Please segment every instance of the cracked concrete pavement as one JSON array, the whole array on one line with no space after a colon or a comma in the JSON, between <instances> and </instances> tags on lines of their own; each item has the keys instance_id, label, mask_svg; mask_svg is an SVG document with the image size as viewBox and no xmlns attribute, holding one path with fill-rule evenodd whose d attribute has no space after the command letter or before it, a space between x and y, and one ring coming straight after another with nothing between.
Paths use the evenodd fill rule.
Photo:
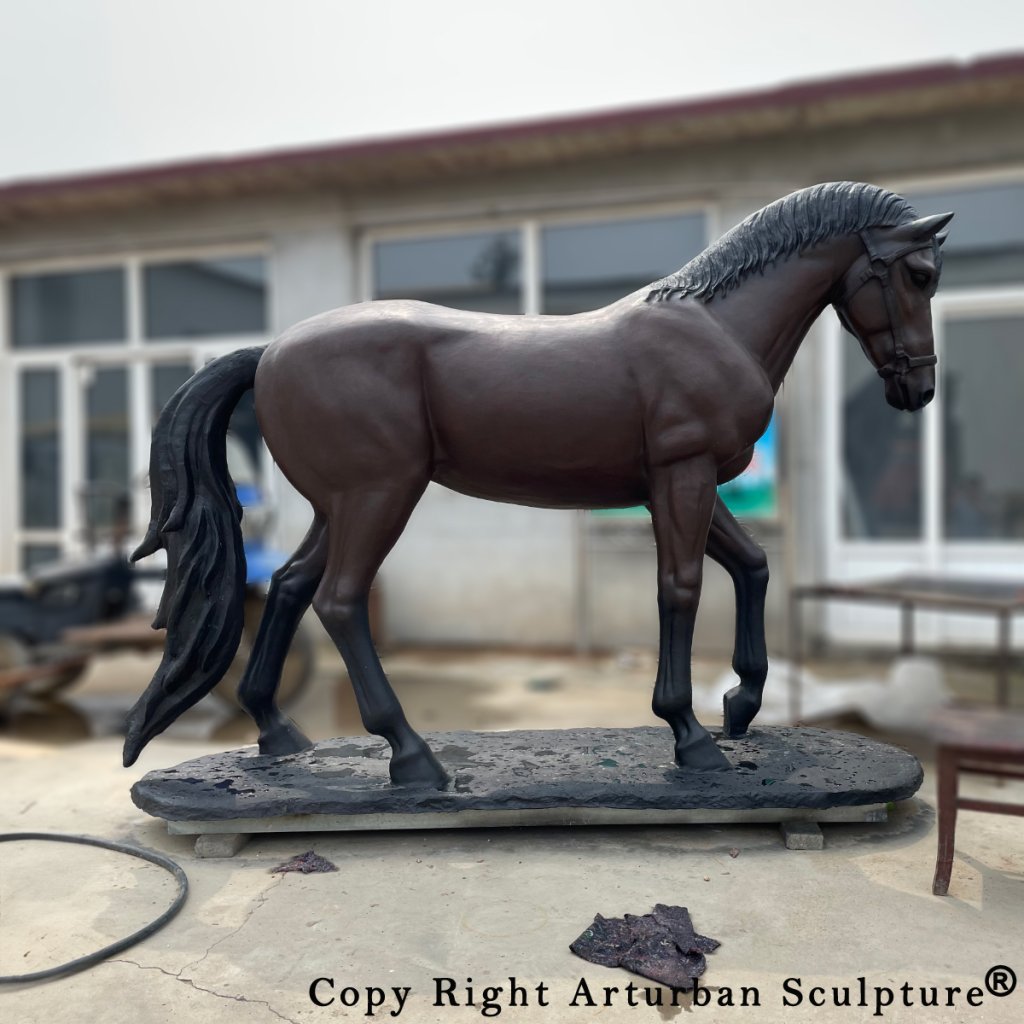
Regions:
<instances>
[{"instance_id":1,"label":"cracked concrete pavement","mask_svg":"<svg viewBox=\"0 0 1024 1024\"><path fill-rule=\"evenodd\" d=\"M929 894L936 846L931 771L920 795L881 826L826 826L826 850L788 853L770 827L526 829L271 836L255 839L231 860L199 860L189 838L173 836L130 803L129 787L142 773L230 745L157 739L132 769L120 768L120 740L109 738L56 747L23 740L0 740L0 831L62 831L95 835L161 849L185 867L192 889L182 913L158 934L93 969L55 982L0 990L0 1019L6 1024L161 1024L181 1020L263 1024L344 1020L452 1021L482 1019L483 988L516 981L527 989L529 1005L501 1008L500 1018L522 1022L674 1020L799 1021L1014 1022L1024 1019L1024 994L944 1011L894 1006L880 1019L864 1008L783 1007L784 979L799 976L803 986L886 985L978 986L993 964L1024 971L1020 938L1024 907L1024 819L962 813L949 898ZM20 842L0 844L0 975L36 970L97 948L155 918L173 897L174 879L154 865L90 847ZM756 986L762 1005L730 1008L628 1005L626 985L644 980L577 960L567 946L597 914L645 913L657 902L687 905L699 930L723 941L704 977L714 999ZM337 873L273 875L270 868L311 847L338 866ZM981 778L966 780L966 791L997 800L1024 799L1024 784L995 785ZM337 997L350 986L358 997L355 1006L315 1006L308 993L317 977L334 979L319 994ZM600 1003L604 986L615 987L610 1006L569 1005L582 977ZM454 978L459 1006L435 1005L435 978ZM367 988L383 992L383 1006L369 1007ZM546 984L549 1006L537 1006L536 985ZM609 695L594 702L608 716L616 703ZM396 989L410 988L398 1017ZM548 724L520 716L513 724Z\"/></svg>"}]
</instances>

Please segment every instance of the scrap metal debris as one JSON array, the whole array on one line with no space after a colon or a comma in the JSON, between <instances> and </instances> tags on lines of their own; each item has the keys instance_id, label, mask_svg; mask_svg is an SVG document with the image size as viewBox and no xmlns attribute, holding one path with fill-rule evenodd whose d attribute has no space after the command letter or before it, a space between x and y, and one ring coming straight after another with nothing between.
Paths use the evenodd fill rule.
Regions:
<instances>
[{"instance_id":1,"label":"scrap metal debris","mask_svg":"<svg viewBox=\"0 0 1024 1024\"><path fill-rule=\"evenodd\" d=\"M304 874L327 872L334 872L338 870L334 864L326 859L316 854L312 849L271 869L271 873L300 872Z\"/></svg>"},{"instance_id":2,"label":"scrap metal debris","mask_svg":"<svg viewBox=\"0 0 1024 1024\"><path fill-rule=\"evenodd\" d=\"M652 913L641 916L626 914L624 918L609 919L597 914L592 925L570 945L570 950L587 961L610 967L620 967L675 989L691 990L695 979L702 976L706 969L705 954L715 951L720 944L717 940L696 933L687 908L657 904Z\"/></svg>"}]
</instances>

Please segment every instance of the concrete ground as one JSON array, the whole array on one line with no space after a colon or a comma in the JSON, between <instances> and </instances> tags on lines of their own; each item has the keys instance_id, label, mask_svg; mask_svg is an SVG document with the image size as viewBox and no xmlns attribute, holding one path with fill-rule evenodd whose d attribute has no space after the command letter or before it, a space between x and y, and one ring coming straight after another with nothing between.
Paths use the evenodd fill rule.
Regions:
<instances>
[{"instance_id":1,"label":"concrete ground","mask_svg":"<svg viewBox=\"0 0 1024 1024\"><path fill-rule=\"evenodd\" d=\"M1024 1017L1022 992L968 1006L964 995L997 964L1024 972L1024 820L962 813L949 898L929 894L935 851L933 777L929 767L920 799L899 807L885 826L827 826L825 851L787 852L773 827L458 830L347 835L288 835L255 839L231 860L197 860L190 839L174 836L131 804L128 788L143 772L248 740L246 726L228 722L213 740L197 739L211 720L194 722L151 745L133 769L122 769L118 738L85 739L86 719L102 733L103 701L115 704L144 666L112 659L77 691L78 712L21 717L1 740L0 831L52 830L96 835L164 850L186 869L192 890L183 912L159 934L100 966L57 982L0 991L0 1019L6 1022L249 1022L390 1019L419 1022L501 1017L518 1021L652 1020L773 1021L1020 1022ZM644 655L585 664L519 655L480 657L394 654L389 667L414 719L427 729L646 724L651 671ZM0 844L0 974L22 973L72 958L135 929L162 910L174 894L172 878L149 864L86 847L23 842ZM657 902L687 905L699 930L722 941L704 977L712 1005L670 1004L672 994L625 972L585 963L567 949L597 914L646 913ZM355 730L351 705L331 663L294 713L317 737ZM311 847L339 868L325 875L271 874L270 868ZM903 1007L902 984L918 1004L921 986L959 987L954 1008ZM1024 786L967 780L965 791L999 800L1024 800ZM814 985L831 1004L833 987L851 986L854 1008L809 1005ZM457 1005L434 1006L436 978L452 978ZM741 1001L741 986L758 991L760 1006L716 1007L719 1000ZM874 1016L875 986L894 992L895 1005ZM509 977L527 990L528 1006L508 1006ZM784 1006L786 980L803 996L799 1006ZM317 993L328 1005L313 1005L308 989L320 977ZM506 988L485 1007L486 986ZM861 976L869 1006L857 1008ZM646 1006L646 988L666 1006ZM698 666L712 679L721 665ZM548 1006L536 1005L541 982ZM595 1007L579 989L584 978Z\"/></svg>"}]
</instances>

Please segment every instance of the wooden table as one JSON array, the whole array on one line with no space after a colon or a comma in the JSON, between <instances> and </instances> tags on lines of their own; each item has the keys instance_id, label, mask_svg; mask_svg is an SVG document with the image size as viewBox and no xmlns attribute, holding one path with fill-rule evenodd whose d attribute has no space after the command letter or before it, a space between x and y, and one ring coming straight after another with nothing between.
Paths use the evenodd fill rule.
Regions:
<instances>
[{"instance_id":1,"label":"wooden table","mask_svg":"<svg viewBox=\"0 0 1024 1024\"><path fill-rule=\"evenodd\" d=\"M64 631L61 638L66 644L96 653L127 648L145 650L162 648L166 638L166 629L154 630L151 625L152 614L139 613L99 624L71 628Z\"/></svg>"},{"instance_id":2,"label":"wooden table","mask_svg":"<svg viewBox=\"0 0 1024 1024\"><path fill-rule=\"evenodd\" d=\"M954 854L957 811L964 810L1024 816L1024 804L958 797L959 773L974 773L1006 778L1024 779L1024 715L1005 711L949 709L939 713L933 721L933 732L937 745L938 794L938 850L932 889L934 895L947 895Z\"/></svg>"},{"instance_id":3,"label":"wooden table","mask_svg":"<svg viewBox=\"0 0 1024 1024\"><path fill-rule=\"evenodd\" d=\"M793 666L790 707L793 722L800 717L800 694L799 673L803 652L801 602L808 600L843 600L897 606L901 612L901 653L908 656L915 650L914 611L918 608L950 613L991 615L996 619L998 631L997 648L996 699L1000 707L1008 708L1010 671L1012 662L1011 627L1013 615L1024 611L1024 581L985 579L945 576L904 575L891 578L860 583L820 583L793 587L790 600L790 660Z\"/></svg>"}]
</instances>

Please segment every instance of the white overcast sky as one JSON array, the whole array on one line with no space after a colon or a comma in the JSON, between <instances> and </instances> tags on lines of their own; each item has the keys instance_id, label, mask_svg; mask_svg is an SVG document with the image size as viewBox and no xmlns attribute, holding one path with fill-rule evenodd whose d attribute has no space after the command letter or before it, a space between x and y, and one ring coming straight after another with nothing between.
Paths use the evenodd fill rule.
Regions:
<instances>
[{"instance_id":1,"label":"white overcast sky","mask_svg":"<svg viewBox=\"0 0 1024 1024\"><path fill-rule=\"evenodd\" d=\"M73 0L0 0L0 181L70 172L511 120L736 91L853 71L1024 50L1024 4L1007 0L767 0L635 1L601 0Z\"/></svg>"}]
</instances>

